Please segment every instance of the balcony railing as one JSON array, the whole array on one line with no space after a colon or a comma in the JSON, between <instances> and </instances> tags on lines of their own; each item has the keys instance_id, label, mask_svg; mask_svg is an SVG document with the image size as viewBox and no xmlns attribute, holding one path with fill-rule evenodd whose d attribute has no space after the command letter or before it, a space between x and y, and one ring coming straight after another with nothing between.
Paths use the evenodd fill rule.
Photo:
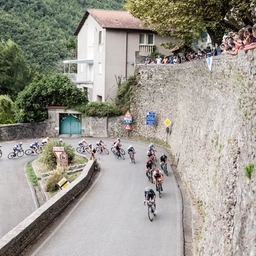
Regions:
<instances>
[{"instance_id":1,"label":"balcony railing","mask_svg":"<svg viewBox=\"0 0 256 256\"><path fill-rule=\"evenodd\" d=\"M154 47L156 46L152 45L139 45L139 54L145 56L147 56L154 51Z\"/></svg>"}]
</instances>

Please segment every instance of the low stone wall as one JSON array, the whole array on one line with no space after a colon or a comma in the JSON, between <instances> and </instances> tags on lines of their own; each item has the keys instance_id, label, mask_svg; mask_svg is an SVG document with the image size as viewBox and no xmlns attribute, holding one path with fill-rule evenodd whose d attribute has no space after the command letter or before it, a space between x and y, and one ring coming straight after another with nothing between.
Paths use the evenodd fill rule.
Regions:
<instances>
[{"instance_id":1,"label":"low stone wall","mask_svg":"<svg viewBox=\"0 0 256 256\"><path fill-rule=\"evenodd\" d=\"M38 209L3 237L0 241L0 255L17 256L50 224L67 206L76 197L85 190L93 174L97 167L97 161L89 161L80 176L67 187L61 191Z\"/></svg>"},{"instance_id":2,"label":"low stone wall","mask_svg":"<svg viewBox=\"0 0 256 256\"><path fill-rule=\"evenodd\" d=\"M47 130L47 122L41 122L39 123L25 123L17 124L1 125L0 128L0 141L6 141L23 139L30 138L40 138L46 136Z\"/></svg>"}]
</instances>

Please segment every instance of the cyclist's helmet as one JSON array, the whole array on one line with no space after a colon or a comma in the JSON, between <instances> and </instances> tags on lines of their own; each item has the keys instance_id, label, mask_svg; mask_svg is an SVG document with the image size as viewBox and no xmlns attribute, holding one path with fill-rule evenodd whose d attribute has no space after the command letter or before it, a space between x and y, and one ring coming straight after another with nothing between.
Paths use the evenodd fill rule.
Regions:
<instances>
[{"instance_id":1,"label":"cyclist's helmet","mask_svg":"<svg viewBox=\"0 0 256 256\"><path fill-rule=\"evenodd\" d=\"M61 139L60 137L59 142L62 142L62 138Z\"/></svg>"},{"instance_id":2,"label":"cyclist's helmet","mask_svg":"<svg viewBox=\"0 0 256 256\"><path fill-rule=\"evenodd\" d=\"M18 143L21 145L22 145L22 142Z\"/></svg>"},{"instance_id":3,"label":"cyclist's helmet","mask_svg":"<svg viewBox=\"0 0 256 256\"><path fill-rule=\"evenodd\" d=\"M38 141L36 141L36 144L38 144Z\"/></svg>"},{"instance_id":4,"label":"cyclist's helmet","mask_svg":"<svg viewBox=\"0 0 256 256\"><path fill-rule=\"evenodd\" d=\"M45 138L48 140L49 140L49 137Z\"/></svg>"},{"instance_id":5,"label":"cyclist's helmet","mask_svg":"<svg viewBox=\"0 0 256 256\"><path fill-rule=\"evenodd\" d=\"M132 148L134 146L130 145L129 148Z\"/></svg>"},{"instance_id":6,"label":"cyclist's helmet","mask_svg":"<svg viewBox=\"0 0 256 256\"><path fill-rule=\"evenodd\" d=\"M157 167L155 170L156 173L159 173L159 169Z\"/></svg>"},{"instance_id":7,"label":"cyclist's helmet","mask_svg":"<svg viewBox=\"0 0 256 256\"><path fill-rule=\"evenodd\" d=\"M150 190L150 187L146 187L145 190L147 192L151 191Z\"/></svg>"},{"instance_id":8,"label":"cyclist's helmet","mask_svg":"<svg viewBox=\"0 0 256 256\"><path fill-rule=\"evenodd\" d=\"M92 147L92 144L89 144L89 147Z\"/></svg>"},{"instance_id":9,"label":"cyclist's helmet","mask_svg":"<svg viewBox=\"0 0 256 256\"><path fill-rule=\"evenodd\" d=\"M147 151L147 156L150 156L151 155L150 151Z\"/></svg>"},{"instance_id":10,"label":"cyclist's helmet","mask_svg":"<svg viewBox=\"0 0 256 256\"><path fill-rule=\"evenodd\" d=\"M121 141L120 138L118 138L116 139L120 142Z\"/></svg>"},{"instance_id":11,"label":"cyclist's helmet","mask_svg":"<svg viewBox=\"0 0 256 256\"><path fill-rule=\"evenodd\" d=\"M166 156L164 152L162 155L162 156Z\"/></svg>"}]
</instances>

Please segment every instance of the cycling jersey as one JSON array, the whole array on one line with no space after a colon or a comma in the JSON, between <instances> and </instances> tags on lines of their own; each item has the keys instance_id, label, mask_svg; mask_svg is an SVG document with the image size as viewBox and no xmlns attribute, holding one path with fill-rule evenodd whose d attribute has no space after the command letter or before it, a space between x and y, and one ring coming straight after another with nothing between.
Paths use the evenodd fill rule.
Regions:
<instances>
[{"instance_id":1,"label":"cycling jersey","mask_svg":"<svg viewBox=\"0 0 256 256\"><path fill-rule=\"evenodd\" d=\"M146 200L150 200L149 199L153 200L156 194L155 193L153 189L150 189L149 193L147 193L145 189L144 194L146 198Z\"/></svg>"},{"instance_id":2,"label":"cycling jersey","mask_svg":"<svg viewBox=\"0 0 256 256\"><path fill-rule=\"evenodd\" d=\"M30 147L32 148L36 148L38 144L35 142L31 144Z\"/></svg>"},{"instance_id":3,"label":"cycling jersey","mask_svg":"<svg viewBox=\"0 0 256 256\"><path fill-rule=\"evenodd\" d=\"M128 152L130 152L134 151L134 148L132 147L128 147L127 151L128 149Z\"/></svg>"},{"instance_id":4,"label":"cycling jersey","mask_svg":"<svg viewBox=\"0 0 256 256\"><path fill-rule=\"evenodd\" d=\"M164 164L167 159L167 156L161 156L160 158L160 162L164 162Z\"/></svg>"},{"instance_id":5,"label":"cycling jersey","mask_svg":"<svg viewBox=\"0 0 256 256\"><path fill-rule=\"evenodd\" d=\"M153 162L150 160L146 162L146 168L148 168L152 169Z\"/></svg>"}]
</instances>

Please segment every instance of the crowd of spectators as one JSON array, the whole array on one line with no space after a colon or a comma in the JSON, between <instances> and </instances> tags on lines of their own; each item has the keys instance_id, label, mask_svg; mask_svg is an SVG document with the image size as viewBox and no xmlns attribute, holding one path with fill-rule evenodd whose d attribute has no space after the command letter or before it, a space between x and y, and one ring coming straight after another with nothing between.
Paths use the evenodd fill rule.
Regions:
<instances>
[{"instance_id":1,"label":"crowd of spectators","mask_svg":"<svg viewBox=\"0 0 256 256\"><path fill-rule=\"evenodd\" d=\"M237 55L238 51L243 50L246 54L248 50L256 49L256 24L253 26L246 26L240 29L239 31L231 33L229 36L224 36L221 44L219 45L217 44L213 47L208 46L206 49L198 49L197 52L192 50L186 54L180 54L161 57L159 56L154 59L146 58L145 64L178 64L197 59L207 58L205 57L220 55L222 54Z\"/></svg>"}]
</instances>

